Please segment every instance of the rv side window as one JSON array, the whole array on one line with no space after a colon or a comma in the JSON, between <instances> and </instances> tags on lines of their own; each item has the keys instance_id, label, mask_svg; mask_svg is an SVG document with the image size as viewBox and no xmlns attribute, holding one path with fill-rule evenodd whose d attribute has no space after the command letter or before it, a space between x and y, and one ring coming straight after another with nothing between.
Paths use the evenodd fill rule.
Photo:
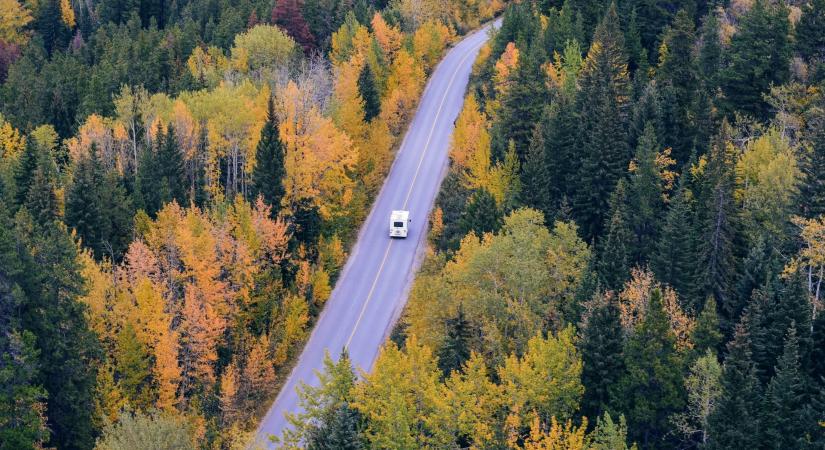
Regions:
<instances>
[{"instance_id":1,"label":"rv side window","mask_svg":"<svg viewBox=\"0 0 825 450\"><path fill-rule=\"evenodd\" d=\"M395 221L394 223L393 221L393 226L397 228L403 228L404 224L404 223L399 221Z\"/></svg>"}]
</instances>

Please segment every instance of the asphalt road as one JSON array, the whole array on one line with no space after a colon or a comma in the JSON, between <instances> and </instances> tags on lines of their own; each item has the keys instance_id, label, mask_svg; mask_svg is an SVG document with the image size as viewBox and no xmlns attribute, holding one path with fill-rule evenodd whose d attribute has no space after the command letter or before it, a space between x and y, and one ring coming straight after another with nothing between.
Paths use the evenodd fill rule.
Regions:
<instances>
[{"instance_id":1,"label":"asphalt road","mask_svg":"<svg viewBox=\"0 0 825 450\"><path fill-rule=\"evenodd\" d=\"M315 385L318 381L315 371L320 370L326 350L336 359L344 347L348 348L351 359L357 369L369 370L404 306L414 275L420 264L427 230L428 217L448 164L448 148L455 121L462 107L469 76L477 53L488 37L488 29L484 28L466 37L449 51L432 74L385 183L362 229L339 279L296 365L275 401L261 422L257 434L257 442L266 442L269 435L279 436L288 424L284 413L297 411L299 407L296 388L302 382ZM411 222L407 239L389 239L389 218L392 210L409 210Z\"/></svg>"}]
</instances>

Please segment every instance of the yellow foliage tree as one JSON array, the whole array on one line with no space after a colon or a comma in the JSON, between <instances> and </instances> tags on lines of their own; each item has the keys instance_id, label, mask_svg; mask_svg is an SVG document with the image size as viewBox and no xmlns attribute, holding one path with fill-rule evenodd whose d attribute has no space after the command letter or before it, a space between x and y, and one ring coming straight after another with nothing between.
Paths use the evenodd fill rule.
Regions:
<instances>
[{"instance_id":1,"label":"yellow foliage tree","mask_svg":"<svg viewBox=\"0 0 825 450\"><path fill-rule=\"evenodd\" d=\"M29 10L17 0L0 0L0 40L9 43L21 45L25 44L29 38L28 34L21 31L24 27L30 23L33 19Z\"/></svg>"},{"instance_id":2,"label":"yellow foliage tree","mask_svg":"<svg viewBox=\"0 0 825 450\"><path fill-rule=\"evenodd\" d=\"M371 22L373 33L384 54L389 60L393 59L397 51L401 48L403 38L403 34L398 28L388 25L380 13L376 11Z\"/></svg>"}]
</instances>

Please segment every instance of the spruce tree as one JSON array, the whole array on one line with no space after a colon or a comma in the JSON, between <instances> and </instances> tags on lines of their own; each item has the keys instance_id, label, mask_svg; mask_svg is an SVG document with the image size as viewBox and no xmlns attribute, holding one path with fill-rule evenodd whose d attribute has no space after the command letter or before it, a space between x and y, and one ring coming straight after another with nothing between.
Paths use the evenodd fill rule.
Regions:
<instances>
[{"instance_id":1,"label":"spruce tree","mask_svg":"<svg viewBox=\"0 0 825 450\"><path fill-rule=\"evenodd\" d=\"M749 335L743 326L738 326L734 340L728 344L728 355L725 360L722 381L723 391L709 419L708 441L706 448L713 450L724 450L734 448L760 448L760 410L761 386L756 377L756 370L751 358Z\"/></svg>"},{"instance_id":2,"label":"spruce tree","mask_svg":"<svg viewBox=\"0 0 825 450\"><path fill-rule=\"evenodd\" d=\"M763 98L772 85L778 86L786 82L790 76L790 59L792 55L788 10L784 3L773 5L764 0L756 0L751 9L744 14L740 20L738 32L732 36L728 56L731 63L721 72L721 85L725 95L722 105L730 117L737 110L761 120L769 119L770 108Z\"/></svg>"},{"instance_id":3,"label":"spruce tree","mask_svg":"<svg viewBox=\"0 0 825 450\"><path fill-rule=\"evenodd\" d=\"M719 73L721 68L722 54L722 48L720 38L720 27L716 12L712 12L704 17L701 30L701 44L699 49L698 62L698 71L701 77L705 89L710 92L714 92L717 86Z\"/></svg>"},{"instance_id":4,"label":"spruce tree","mask_svg":"<svg viewBox=\"0 0 825 450\"><path fill-rule=\"evenodd\" d=\"M280 209L282 199L285 194L283 179L286 174L284 163L284 148L280 138L278 120L274 110L274 100L270 98L268 104L267 119L261 132L261 136L256 149L256 162L252 175L252 187L251 191L253 198L257 198L260 194L263 198L264 202L271 206L273 215L277 214Z\"/></svg>"},{"instance_id":5,"label":"spruce tree","mask_svg":"<svg viewBox=\"0 0 825 450\"><path fill-rule=\"evenodd\" d=\"M37 224L44 226L60 218L60 208L56 194L57 186L56 176L53 162L49 159L43 157L33 175L25 200L24 205L32 216Z\"/></svg>"},{"instance_id":6,"label":"spruce tree","mask_svg":"<svg viewBox=\"0 0 825 450\"><path fill-rule=\"evenodd\" d=\"M565 198L572 198L574 194L575 178L577 174L578 128L579 121L573 96L561 95L549 107L539 126L542 131L544 147L544 164L546 178L544 182L545 188L548 192L548 212L553 212L552 217L560 209Z\"/></svg>"},{"instance_id":7,"label":"spruce tree","mask_svg":"<svg viewBox=\"0 0 825 450\"><path fill-rule=\"evenodd\" d=\"M306 443L307 450L357 450L369 448L361 430L363 419L360 413L347 403L342 403L328 414L323 422L309 431Z\"/></svg>"},{"instance_id":8,"label":"spruce tree","mask_svg":"<svg viewBox=\"0 0 825 450\"><path fill-rule=\"evenodd\" d=\"M607 290L617 292L621 290L624 283L629 278L633 235L630 228L627 207L627 197L624 180L620 180L611 198L609 222L606 226L607 234L599 245L597 270L600 284Z\"/></svg>"},{"instance_id":9,"label":"spruce tree","mask_svg":"<svg viewBox=\"0 0 825 450\"><path fill-rule=\"evenodd\" d=\"M494 126L494 141L493 156L497 159L503 159L510 141L513 141L521 164L525 161L535 125L539 120L543 112L548 94L543 67L546 57L540 44L536 42L525 52L521 54L516 68L510 79L511 83L502 102L497 121Z\"/></svg>"},{"instance_id":10,"label":"spruce tree","mask_svg":"<svg viewBox=\"0 0 825 450\"><path fill-rule=\"evenodd\" d=\"M161 197L161 204L165 204L174 200L180 205L186 205L186 194L184 170L183 156L180 150L174 127L170 124L162 141L158 143L156 152L157 166L159 168Z\"/></svg>"},{"instance_id":11,"label":"spruce tree","mask_svg":"<svg viewBox=\"0 0 825 450\"><path fill-rule=\"evenodd\" d=\"M501 226L503 222L502 214L497 206L495 199L486 189L480 188L471 195L459 220L460 227L463 236L472 231L479 237L485 233L497 231Z\"/></svg>"},{"instance_id":12,"label":"spruce tree","mask_svg":"<svg viewBox=\"0 0 825 450\"><path fill-rule=\"evenodd\" d=\"M364 101L364 120L369 123L380 114L380 96L376 86L375 78L370 64L365 63L362 68L357 83L359 93Z\"/></svg>"},{"instance_id":13,"label":"spruce tree","mask_svg":"<svg viewBox=\"0 0 825 450\"><path fill-rule=\"evenodd\" d=\"M15 168L14 175L14 182L16 190L16 202L17 206L23 205L26 201L29 189L32 183L35 173L41 162L42 157L42 153L38 147L32 140L27 140L25 148Z\"/></svg>"},{"instance_id":14,"label":"spruce tree","mask_svg":"<svg viewBox=\"0 0 825 450\"><path fill-rule=\"evenodd\" d=\"M624 368L624 360L622 355L624 342L624 333L621 327L620 314L615 301L610 298L604 298L602 293L596 293L594 299L594 307L586 318L581 328L581 338L578 345L582 358L583 367L581 376L585 391L582 401L582 412L587 417L597 417L607 411L616 411L612 407L610 391L615 388Z\"/></svg>"},{"instance_id":15,"label":"spruce tree","mask_svg":"<svg viewBox=\"0 0 825 450\"><path fill-rule=\"evenodd\" d=\"M470 357L470 350L471 340L473 336L472 324L467 318L464 312L463 305L459 304L458 311L455 317L450 318L445 321L445 325L447 332L445 338L438 351L438 365L445 377L450 375L453 371L460 371L465 363Z\"/></svg>"},{"instance_id":16,"label":"spruce tree","mask_svg":"<svg viewBox=\"0 0 825 450\"><path fill-rule=\"evenodd\" d=\"M629 429L634 439L641 444L643 448L655 448L666 444L663 440L667 438L670 425L670 416L681 409L685 403L685 395L682 374L683 363L675 347L675 337L671 331L663 304L661 291L657 289L652 292L644 318L624 345L624 360L625 370L616 386L614 401L621 406L628 419Z\"/></svg>"},{"instance_id":17,"label":"spruce tree","mask_svg":"<svg viewBox=\"0 0 825 450\"><path fill-rule=\"evenodd\" d=\"M795 38L796 48L801 57L807 59L819 59L821 64L825 54L825 24L825 0L812 0L801 5L802 14L795 28Z\"/></svg>"},{"instance_id":18,"label":"spruce tree","mask_svg":"<svg viewBox=\"0 0 825 450\"><path fill-rule=\"evenodd\" d=\"M629 223L634 235L634 240L631 246L633 251L631 261L635 265L646 265L654 251L659 233L659 219L663 206L662 198L664 187L657 161L658 155L658 143L652 124L648 123L637 147L634 159L634 170L631 174L628 192L628 215Z\"/></svg>"},{"instance_id":19,"label":"spruce tree","mask_svg":"<svg viewBox=\"0 0 825 450\"><path fill-rule=\"evenodd\" d=\"M672 155L679 164L686 162L693 148L695 136L695 99L698 86L698 77L696 63L693 53L696 38L692 19L684 9L677 13L672 27L666 33L660 51L660 63L656 74L656 78L662 89L665 109L663 143L672 148Z\"/></svg>"},{"instance_id":20,"label":"spruce tree","mask_svg":"<svg viewBox=\"0 0 825 450\"><path fill-rule=\"evenodd\" d=\"M543 118L537 125L534 131L520 177L522 188L519 200L524 205L542 211L549 223L552 213L550 205L550 180L547 174L547 168L545 158L545 149L546 145L544 137L546 123Z\"/></svg>"},{"instance_id":21,"label":"spruce tree","mask_svg":"<svg viewBox=\"0 0 825 450\"><path fill-rule=\"evenodd\" d=\"M52 434L47 446L70 449L92 448L94 444L92 418L96 360L99 356L98 341L86 323L85 306L78 300L84 291L75 245L64 225L56 221L35 225L27 213L18 214L17 237L23 248L30 249L24 263L20 284L27 300L18 310L22 327L30 331L35 337L37 347L40 351L40 373L36 380L48 391L46 414Z\"/></svg>"},{"instance_id":22,"label":"spruce tree","mask_svg":"<svg viewBox=\"0 0 825 450\"><path fill-rule=\"evenodd\" d=\"M715 299L711 296L706 301L697 319L691 335L691 339L694 345L693 352L697 356L705 354L706 350L710 349L717 355L720 350L720 346L723 341L723 336L720 330L719 320L717 310L717 305Z\"/></svg>"},{"instance_id":23,"label":"spruce tree","mask_svg":"<svg viewBox=\"0 0 825 450\"><path fill-rule=\"evenodd\" d=\"M810 145L801 158L801 167L804 178L800 186L798 201L803 216L807 218L815 218L825 213L825 172L825 102L821 102L820 108L813 108L813 117L809 120L806 138Z\"/></svg>"},{"instance_id":24,"label":"spruce tree","mask_svg":"<svg viewBox=\"0 0 825 450\"><path fill-rule=\"evenodd\" d=\"M809 428L804 420L806 387L805 376L801 369L799 349L795 326L791 326L788 330L784 345L783 352L777 363L775 374L768 385L765 394L761 427L761 434L763 442L768 443L768 448L779 449L798 448L799 441Z\"/></svg>"},{"instance_id":25,"label":"spruce tree","mask_svg":"<svg viewBox=\"0 0 825 450\"><path fill-rule=\"evenodd\" d=\"M723 328L730 330L736 321L736 303L733 291L735 275L738 270L738 256L741 246L741 237L739 212L734 200L735 180L734 166L735 156L731 148L727 147L724 134L712 148L705 171L705 176L701 190L701 196L698 200L700 226L702 235L699 239L700 255L700 271L699 276L704 288L704 295L713 295L719 303L723 316Z\"/></svg>"},{"instance_id":26,"label":"spruce tree","mask_svg":"<svg viewBox=\"0 0 825 450\"><path fill-rule=\"evenodd\" d=\"M651 267L658 280L674 288L679 295L683 305L687 305L695 311L701 300L697 286L698 280L696 272L696 267L698 258L696 237L692 223L694 219L693 208L693 196L686 184L689 173L680 177L676 191L671 200L664 219L655 251L651 258Z\"/></svg>"},{"instance_id":27,"label":"spruce tree","mask_svg":"<svg viewBox=\"0 0 825 450\"><path fill-rule=\"evenodd\" d=\"M624 42L615 5L613 3L594 34L594 42L591 46L579 77L580 90L578 97L580 147L583 152L575 186L574 213L584 236L588 241L601 233L610 196L629 161L629 152L625 143L628 118L628 100L630 93L626 59L623 48Z\"/></svg>"}]
</instances>

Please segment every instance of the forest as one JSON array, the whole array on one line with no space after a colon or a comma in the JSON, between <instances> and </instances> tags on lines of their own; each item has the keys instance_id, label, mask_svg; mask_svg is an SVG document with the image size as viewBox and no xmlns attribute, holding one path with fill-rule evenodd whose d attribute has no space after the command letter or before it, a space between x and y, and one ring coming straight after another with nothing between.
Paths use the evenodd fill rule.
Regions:
<instances>
[{"instance_id":1,"label":"forest","mask_svg":"<svg viewBox=\"0 0 825 450\"><path fill-rule=\"evenodd\" d=\"M358 229L380 187L429 74L447 46L504 9L499 1L245 0L0 0L0 449L245 449L260 417L275 395L329 295Z\"/></svg>"},{"instance_id":2,"label":"forest","mask_svg":"<svg viewBox=\"0 0 825 450\"><path fill-rule=\"evenodd\" d=\"M503 23L480 53L450 147L450 166L429 221L428 250L403 315L370 373L353 371L346 352L329 355L318 386L301 388L303 413L290 417L295 429L274 439L285 449L820 449L825 447L825 313L825 0L446 0L0 0L0 449L244 448L334 287L351 243L381 185L431 70L452 41L501 13Z\"/></svg>"},{"instance_id":3,"label":"forest","mask_svg":"<svg viewBox=\"0 0 825 450\"><path fill-rule=\"evenodd\" d=\"M296 430L284 442L308 448L454 449L823 449L825 445L825 319L822 290L825 255L825 1L687 0L541 0L514 2L506 7L501 25L475 63L470 87L452 139L450 168L430 218L429 249L401 320L370 372L353 372L346 353L329 356L318 387L305 386L301 395L306 412L291 418Z\"/></svg>"}]
</instances>

